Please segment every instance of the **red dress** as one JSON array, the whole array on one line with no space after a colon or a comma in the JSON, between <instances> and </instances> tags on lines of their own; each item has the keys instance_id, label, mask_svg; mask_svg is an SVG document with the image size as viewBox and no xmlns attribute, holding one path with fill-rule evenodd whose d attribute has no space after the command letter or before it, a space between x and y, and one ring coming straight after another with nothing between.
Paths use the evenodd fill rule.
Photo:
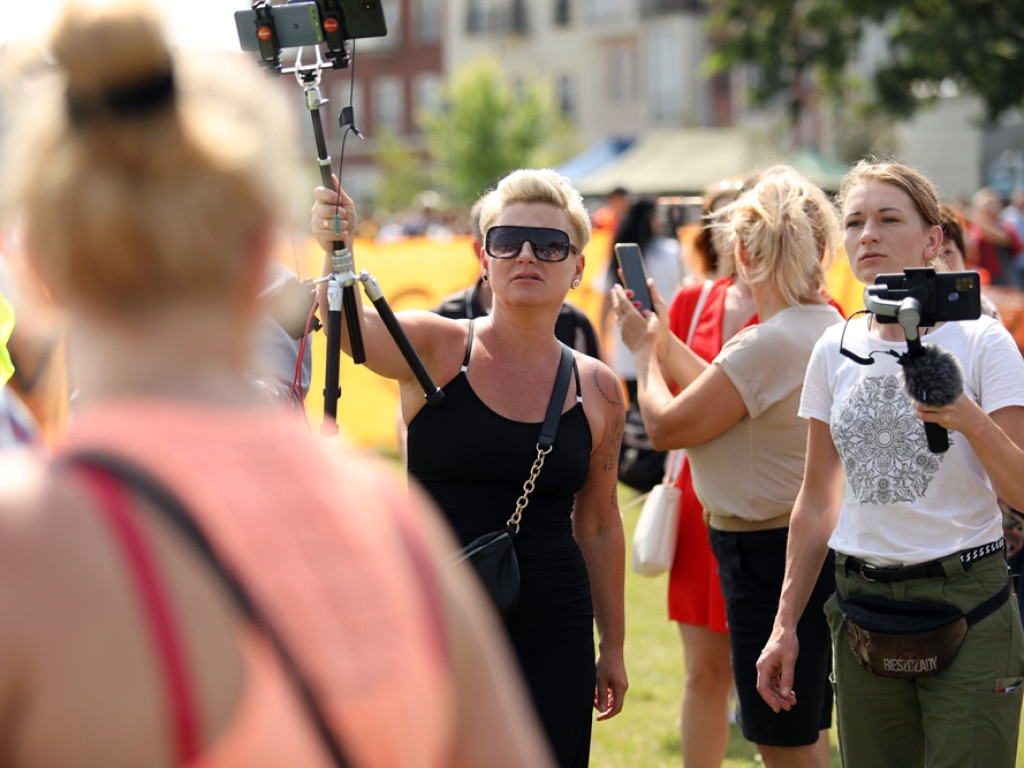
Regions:
<instances>
[{"instance_id":1,"label":"red dress","mask_svg":"<svg viewBox=\"0 0 1024 768\"><path fill-rule=\"evenodd\" d=\"M670 572L668 592L668 614L671 621L707 627L714 631L727 632L725 606L717 571L717 563L711 551L702 507L693 489L689 462L684 460L677 483L681 493L679 520L674 562ZM723 347L722 328L726 293L734 278L719 279L712 285L696 323L690 346L695 353L710 362ZM682 289L677 293L670 308L670 327L675 335L685 341L690 333L691 322L702 288L701 284ZM756 314L743 327L756 323Z\"/></svg>"}]
</instances>

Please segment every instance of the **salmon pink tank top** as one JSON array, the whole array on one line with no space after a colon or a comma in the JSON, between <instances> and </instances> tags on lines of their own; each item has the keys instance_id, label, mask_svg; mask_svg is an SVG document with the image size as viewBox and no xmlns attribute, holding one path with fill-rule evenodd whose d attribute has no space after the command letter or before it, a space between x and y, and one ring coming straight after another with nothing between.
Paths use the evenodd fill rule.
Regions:
<instances>
[{"instance_id":1,"label":"salmon pink tank top","mask_svg":"<svg viewBox=\"0 0 1024 768\"><path fill-rule=\"evenodd\" d=\"M273 408L227 408L158 400L141 400L90 406L76 416L61 452L100 451L130 460L172 491L189 511L220 558L237 575L275 627L314 689L331 730L336 733L348 760L361 768L440 768L450 762L454 721L454 701L436 576L427 561L423 518L411 505L400 477L342 445L316 436L290 412ZM242 626L238 634L246 668L245 690L233 722L211 747L185 762L190 768L276 768L286 765L320 768L333 765L270 643L254 627ZM168 698L182 699L187 720L188 698L199 686L188 678L186 658L176 686L168 686ZM174 669L174 651L159 650L165 668ZM126 556L127 572L138 581L141 570ZM169 635L174 642L173 605L168 605Z\"/></svg>"}]
</instances>

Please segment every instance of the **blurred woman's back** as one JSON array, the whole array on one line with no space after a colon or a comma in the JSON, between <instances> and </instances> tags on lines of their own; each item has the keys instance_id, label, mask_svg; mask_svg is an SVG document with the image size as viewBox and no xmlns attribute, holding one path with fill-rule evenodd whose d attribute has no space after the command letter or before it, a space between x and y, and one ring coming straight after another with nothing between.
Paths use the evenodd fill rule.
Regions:
<instances>
[{"instance_id":1,"label":"blurred woman's back","mask_svg":"<svg viewBox=\"0 0 1024 768\"><path fill-rule=\"evenodd\" d=\"M136 1L65 6L52 34L51 51L62 74L44 85L17 124L6 163L6 212L20 217L27 260L65 313L79 396L68 436L49 465L24 454L5 459L0 472L0 749L11 766L313 766L338 764L333 748L358 766L548 765L547 755L493 619L467 572L442 565L444 552L454 548L434 512L387 467L338 443L321 442L288 410L267 405L248 375L273 227L290 191L292 136L275 122L289 111L259 79L257 67L223 55L173 57L154 12Z\"/></svg>"}]
</instances>

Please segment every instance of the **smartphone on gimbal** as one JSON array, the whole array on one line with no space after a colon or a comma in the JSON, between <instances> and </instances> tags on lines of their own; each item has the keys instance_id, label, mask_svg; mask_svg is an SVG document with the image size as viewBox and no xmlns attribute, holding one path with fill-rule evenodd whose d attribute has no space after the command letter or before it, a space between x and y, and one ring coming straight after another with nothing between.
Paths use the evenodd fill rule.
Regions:
<instances>
[{"instance_id":1,"label":"smartphone on gimbal","mask_svg":"<svg viewBox=\"0 0 1024 768\"><path fill-rule=\"evenodd\" d=\"M387 28L381 0L298 0L291 0L287 3L268 6L277 36L280 48L291 48L318 45L333 38L340 47L340 40L386 36ZM235 11L235 21L241 49L245 51L260 51L259 18L254 9Z\"/></svg>"},{"instance_id":2,"label":"smartphone on gimbal","mask_svg":"<svg viewBox=\"0 0 1024 768\"><path fill-rule=\"evenodd\" d=\"M289 48L320 45L324 40L317 4L313 2L301 2L269 7L280 47ZM237 32L241 49L248 52L260 50L260 41L258 37L258 18L255 10L237 10L234 15Z\"/></svg>"}]
</instances>

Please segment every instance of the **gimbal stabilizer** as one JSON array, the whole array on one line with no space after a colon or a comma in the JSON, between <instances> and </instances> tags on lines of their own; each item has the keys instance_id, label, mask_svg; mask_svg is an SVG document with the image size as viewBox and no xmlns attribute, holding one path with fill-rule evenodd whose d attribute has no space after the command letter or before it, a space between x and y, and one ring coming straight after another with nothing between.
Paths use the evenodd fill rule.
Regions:
<instances>
[{"instance_id":1,"label":"gimbal stabilizer","mask_svg":"<svg viewBox=\"0 0 1024 768\"><path fill-rule=\"evenodd\" d=\"M980 316L980 279L975 272L936 273L932 268L906 269L903 274L878 275L874 285L865 287L865 307L882 323L897 323L903 328L907 343L907 352L898 358L903 370L904 389L910 397L921 403L943 406L953 403L963 391L963 379L959 364L954 356L934 345L922 345L920 328L933 326L940 322L974 319ZM925 422L924 426L929 449L934 453L944 452L949 448L948 431L937 423Z\"/></svg>"}]
</instances>

